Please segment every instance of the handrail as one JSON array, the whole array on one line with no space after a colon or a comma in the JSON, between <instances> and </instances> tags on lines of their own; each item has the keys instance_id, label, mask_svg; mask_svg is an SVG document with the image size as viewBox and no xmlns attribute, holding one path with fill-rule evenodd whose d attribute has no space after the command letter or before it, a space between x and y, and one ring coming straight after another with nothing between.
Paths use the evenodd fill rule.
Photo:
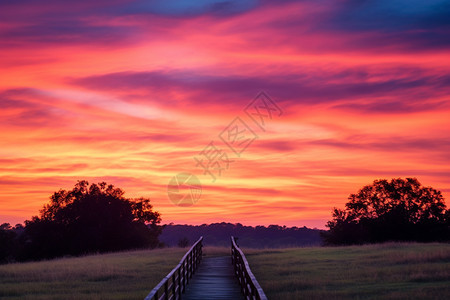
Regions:
<instances>
[{"instance_id":1,"label":"handrail","mask_svg":"<svg viewBox=\"0 0 450 300\"><path fill-rule=\"evenodd\" d=\"M231 251L232 263L234 267L234 271L240 284L242 292L246 299L257 300L268 300L263 290L256 279L253 273L251 272L249 264L244 254L239 247L236 242L235 237L231 236Z\"/></svg>"},{"instance_id":2,"label":"handrail","mask_svg":"<svg viewBox=\"0 0 450 300\"><path fill-rule=\"evenodd\" d=\"M165 300L180 299L185 290L185 288L200 262L202 257L202 245L203 237L202 235L183 257L176 267L155 286L145 299L146 300Z\"/></svg>"}]
</instances>

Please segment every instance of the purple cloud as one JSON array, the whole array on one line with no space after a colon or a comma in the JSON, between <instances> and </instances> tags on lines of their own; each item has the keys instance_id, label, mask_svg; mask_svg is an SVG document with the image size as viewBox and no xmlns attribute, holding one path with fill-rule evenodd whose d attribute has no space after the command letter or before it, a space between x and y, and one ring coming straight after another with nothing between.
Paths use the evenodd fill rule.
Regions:
<instances>
[{"instance_id":1,"label":"purple cloud","mask_svg":"<svg viewBox=\"0 0 450 300\"><path fill-rule=\"evenodd\" d=\"M311 74L307 71L288 74L270 74L266 76L205 75L194 71L175 71L123 72L69 79L69 83L93 90L124 92L132 90L138 90L146 93L146 99L160 93L166 95L171 92L180 92L186 95L191 104L212 104L212 103L242 107L244 98L250 100L262 89L267 90L270 94L277 95L278 101L294 104L307 104L336 103L335 108L359 110L363 112L388 112L406 113L444 107L448 105L443 101L430 101L433 97L446 95L450 92L449 83L450 77L442 74L428 74L426 70L419 69L395 70L388 69L376 70L362 68L356 69L351 69L335 72L324 70ZM359 100L366 97L366 102L354 104L350 100ZM177 105L176 100L172 101L166 97L167 105ZM369 79L373 77L386 78L375 81ZM395 101L388 99L393 96L397 97ZM385 96L385 101L378 100ZM369 100L374 97L377 102Z\"/></svg>"}]
</instances>

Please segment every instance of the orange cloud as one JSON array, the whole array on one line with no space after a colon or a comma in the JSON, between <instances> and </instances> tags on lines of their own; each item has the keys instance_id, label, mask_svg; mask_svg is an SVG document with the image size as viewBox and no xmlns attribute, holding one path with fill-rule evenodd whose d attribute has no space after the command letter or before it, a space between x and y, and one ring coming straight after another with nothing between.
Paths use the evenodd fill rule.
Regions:
<instances>
[{"instance_id":1,"label":"orange cloud","mask_svg":"<svg viewBox=\"0 0 450 300\"><path fill-rule=\"evenodd\" d=\"M349 194L378 178L415 177L449 195L449 107L450 68L448 36L444 24L447 18L423 4L418 9L391 11L397 18L386 20L377 12L388 9L385 0L350 8L345 1L324 6L313 1L251 2L233 3L227 8L198 4L188 12L181 6L171 11L166 4L121 1L86 5L69 1L70 10L53 2L36 5L32 0L0 5L0 68L0 222L17 223L36 215L51 193L61 188L70 189L77 180L107 181L124 189L129 197L149 196L165 222L198 224L224 221L248 224L307 226L323 228L333 207L343 207ZM203 196L197 204L187 208L173 205L167 197L167 185L171 177L180 172L189 172L198 176L203 186ZM238 116L259 136L238 158L220 138L220 133ZM283 110L283 114L268 121L264 132L243 111L260 90L265 90ZM214 180L193 160L212 141L234 161Z\"/></svg>"}]
</instances>

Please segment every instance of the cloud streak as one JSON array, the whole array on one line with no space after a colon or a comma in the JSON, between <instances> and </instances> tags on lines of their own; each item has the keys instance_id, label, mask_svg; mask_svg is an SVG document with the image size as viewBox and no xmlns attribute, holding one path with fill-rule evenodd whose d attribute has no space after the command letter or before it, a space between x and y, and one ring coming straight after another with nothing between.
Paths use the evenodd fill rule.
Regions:
<instances>
[{"instance_id":1,"label":"cloud streak","mask_svg":"<svg viewBox=\"0 0 450 300\"><path fill-rule=\"evenodd\" d=\"M416 177L424 184L442 190L448 199L450 171L449 97L450 75L449 46L450 25L448 18L450 7L446 1L314 1L310 0L256 1L159 1L123 0L86 2L25 0L0 2L0 190L0 222L20 222L35 215L51 194L60 188L70 189L77 180L108 181L125 189L130 197L149 196L165 222L198 224L223 221L266 225L277 223L282 225L324 227L333 207L342 207L350 194L377 178ZM194 207L180 209L167 199L167 182L178 172L191 172L199 177L203 185L203 198ZM259 136L238 158L218 136L238 116ZM262 89L284 110L282 116L269 119L264 132L245 114L244 109ZM233 161L214 182L195 160L211 141Z\"/></svg>"}]
</instances>

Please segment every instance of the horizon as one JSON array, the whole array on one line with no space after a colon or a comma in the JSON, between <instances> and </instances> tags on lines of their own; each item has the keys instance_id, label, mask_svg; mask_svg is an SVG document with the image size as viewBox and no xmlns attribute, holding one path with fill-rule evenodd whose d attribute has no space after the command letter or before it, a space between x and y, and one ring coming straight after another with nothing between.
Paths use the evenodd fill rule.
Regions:
<instances>
[{"instance_id":1,"label":"horizon","mask_svg":"<svg viewBox=\"0 0 450 300\"><path fill-rule=\"evenodd\" d=\"M368 1L358 5L351 1L330 2L302 1L182 1L100 1L89 3L26 0L0 3L0 106L0 223L22 223L37 214L52 194L60 189L71 190L78 180L87 180L91 183L106 182L124 190L127 198L149 197L154 210L161 212L162 224L240 223L247 226L272 225L325 229L334 207L343 208L349 195L378 179L415 177L424 186L430 186L442 192L447 204L450 193L450 109L449 8L445 1ZM201 195L189 195L192 206L175 205L179 200L179 177L179 173L192 174L180 188L201 190ZM207 173L202 167L206 154L223 155ZM242 129L248 134L241 143L230 145Z\"/></svg>"}]
</instances>

